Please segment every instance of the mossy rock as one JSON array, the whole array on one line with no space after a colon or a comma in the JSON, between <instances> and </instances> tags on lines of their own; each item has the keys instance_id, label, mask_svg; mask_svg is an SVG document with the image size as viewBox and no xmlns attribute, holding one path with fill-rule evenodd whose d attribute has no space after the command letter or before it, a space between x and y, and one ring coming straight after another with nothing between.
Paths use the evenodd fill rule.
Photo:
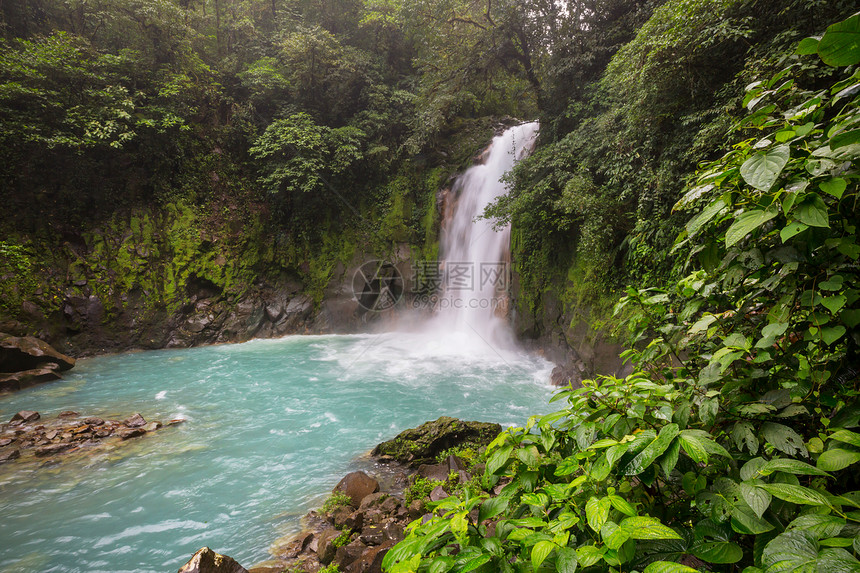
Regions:
<instances>
[{"instance_id":1,"label":"mossy rock","mask_svg":"<svg viewBox=\"0 0 860 573\"><path fill-rule=\"evenodd\" d=\"M371 453L375 456L386 456L413 467L423 464L432 464L440 453L451 448L467 445L477 448L488 444L503 431L499 424L473 421L462 421L451 417L443 416L436 420L427 422L417 428L405 430L393 439L377 445Z\"/></svg>"}]
</instances>

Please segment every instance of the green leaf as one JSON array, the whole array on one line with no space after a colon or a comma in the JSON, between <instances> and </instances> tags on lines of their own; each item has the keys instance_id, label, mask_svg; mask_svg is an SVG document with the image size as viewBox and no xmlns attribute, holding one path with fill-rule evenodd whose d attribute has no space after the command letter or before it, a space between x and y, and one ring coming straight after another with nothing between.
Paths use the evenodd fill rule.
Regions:
<instances>
[{"instance_id":1,"label":"green leaf","mask_svg":"<svg viewBox=\"0 0 860 573\"><path fill-rule=\"evenodd\" d=\"M821 37L808 37L800 41L797 47L795 53L799 55L806 55L817 54L818 46Z\"/></svg>"},{"instance_id":2,"label":"green leaf","mask_svg":"<svg viewBox=\"0 0 860 573\"><path fill-rule=\"evenodd\" d=\"M794 212L796 218L805 224L814 227L829 227L829 219L828 210L826 205L821 197L815 193L810 193L796 208Z\"/></svg>"},{"instance_id":3,"label":"green leaf","mask_svg":"<svg viewBox=\"0 0 860 573\"><path fill-rule=\"evenodd\" d=\"M819 539L838 536L846 524L846 520L835 516L825 515L808 514L800 516L793 521L788 525L787 530L795 529L807 531Z\"/></svg>"},{"instance_id":4,"label":"green leaf","mask_svg":"<svg viewBox=\"0 0 860 573\"><path fill-rule=\"evenodd\" d=\"M822 305L826 307L831 313L835 315L844 307L847 302L847 298L843 295L834 295L836 296L823 297L821 301Z\"/></svg>"},{"instance_id":5,"label":"green leaf","mask_svg":"<svg viewBox=\"0 0 860 573\"><path fill-rule=\"evenodd\" d=\"M485 500L480 508L478 522L480 523L485 520L490 519L502 513L507 509L509 502L508 498L499 497L495 497Z\"/></svg>"},{"instance_id":6,"label":"green leaf","mask_svg":"<svg viewBox=\"0 0 860 573\"><path fill-rule=\"evenodd\" d=\"M821 454L817 461L818 468L828 471L838 471L850 466L860 461L860 452L856 452L845 450L840 448L836 448L825 451Z\"/></svg>"},{"instance_id":7,"label":"green leaf","mask_svg":"<svg viewBox=\"0 0 860 573\"><path fill-rule=\"evenodd\" d=\"M607 550L605 547L599 548L593 545L584 545L586 546L581 546L576 549L577 560L582 567L588 567L597 563L602 559Z\"/></svg>"},{"instance_id":8,"label":"green leaf","mask_svg":"<svg viewBox=\"0 0 860 573\"><path fill-rule=\"evenodd\" d=\"M837 67L853 65L860 62L860 12L840 22L835 23L829 26L818 44L818 54L827 65Z\"/></svg>"},{"instance_id":9,"label":"green leaf","mask_svg":"<svg viewBox=\"0 0 860 573\"><path fill-rule=\"evenodd\" d=\"M591 497L586 503L586 515L589 526L596 532L600 532L603 525L608 519L611 502L608 498L603 498L599 500L595 497Z\"/></svg>"},{"instance_id":10,"label":"green leaf","mask_svg":"<svg viewBox=\"0 0 860 573\"><path fill-rule=\"evenodd\" d=\"M783 242L787 241L791 238L804 231L810 227L803 223L796 221L792 221L780 231L780 237Z\"/></svg>"},{"instance_id":11,"label":"green leaf","mask_svg":"<svg viewBox=\"0 0 860 573\"><path fill-rule=\"evenodd\" d=\"M536 446L532 445L527 446L517 450L516 455L519 460L529 468L537 467L540 456L539 452Z\"/></svg>"},{"instance_id":12,"label":"green leaf","mask_svg":"<svg viewBox=\"0 0 860 573\"><path fill-rule=\"evenodd\" d=\"M480 567L485 564L491 560L491 556L487 554L483 554L475 557L467 561L462 567L459 571L466 573L474 570Z\"/></svg>"},{"instance_id":13,"label":"green leaf","mask_svg":"<svg viewBox=\"0 0 860 573\"><path fill-rule=\"evenodd\" d=\"M826 326L821 328L821 338L828 346L834 343L844 336L847 331L845 327L841 325L837 325L835 326Z\"/></svg>"},{"instance_id":14,"label":"green leaf","mask_svg":"<svg viewBox=\"0 0 860 573\"><path fill-rule=\"evenodd\" d=\"M829 477L828 473L807 463L798 460L782 458L776 458L767 462L762 466L758 470L761 475L766 476L776 472L783 472L798 475L816 475Z\"/></svg>"},{"instance_id":15,"label":"green leaf","mask_svg":"<svg viewBox=\"0 0 860 573\"><path fill-rule=\"evenodd\" d=\"M779 572L806 572L813 573L817 570L815 564L818 557L818 545L808 533L794 530L780 534L767 545L762 554L762 563L768 571Z\"/></svg>"},{"instance_id":16,"label":"green leaf","mask_svg":"<svg viewBox=\"0 0 860 573\"><path fill-rule=\"evenodd\" d=\"M658 520L654 518L646 516L625 518L621 523L620 527L627 532L631 539L644 540L675 539L682 539L680 535L672 529L664 525Z\"/></svg>"},{"instance_id":17,"label":"green leaf","mask_svg":"<svg viewBox=\"0 0 860 573\"><path fill-rule=\"evenodd\" d=\"M650 564L644 569L643 573L698 573L698 571L685 565L678 563L666 561L655 561Z\"/></svg>"},{"instance_id":18,"label":"green leaf","mask_svg":"<svg viewBox=\"0 0 860 573\"><path fill-rule=\"evenodd\" d=\"M667 478L668 478L678 462L680 451L680 441L674 439L666 451L658 460L658 463L663 470Z\"/></svg>"},{"instance_id":19,"label":"green leaf","mask_svg":"<svg viewBox=\"0 0 860 573\"><path fill-rule=\"evenodd\" d=\"M540 541L534 545L531 552L531 561L533 567L536 571L557 546L552 541Z\"/></svg>"},{"instance_id":20,"label":"green leaf","mask_svg":"<svg viewBox=\"0 0 860 573\"><path fill-rule=\"evenodd\" d=\"M780 483L774 483L772 484L761 484L757 486L772 494L775 497L791 503L806 505L829 506L829 503L825 496L819 492L802 486Z\"/></svg>"},{"instance_id":21,"label":"green leaf","mask_svg":"<svg viewBox=\"0 0 860 573\"><path fill-rule=\"evenodd\" d=\"M493 451L488 458L486 468L486 474L491 475L495 474L507 464L513 451L513 445L505 445Z\"/></svg>"},{"instance_id":22,"label":"green leaf","mask_svg":"<svg viewBox=\"0 0 860 573\"><path fill-rule=\"evenodd\" d=\"M830 140L829 144L831 149L835 150L849 145L853 145L860 142L860 129L856 129L843 132L833 136ZM839 198L841 198L840 194Z\"/></svg>"},{"instance_id":23,"label":"green leaf","mask_svg":"<svg viewBox=\"0 0 860 573\"><path fill-rule=\"evenodd\" d=\"M760 430L765 440L777 449L790 456L793 456L799 453L808 457L808 453L804 444L803 438L792 429L784 425L770 422L766 422L761 425Z\"/></svg>"},{"instance_id":24,"label":"green leaf","mask_svg":"<svg viewBox=\"0 0 860 573\"><path fill-rule=\"evenodd\" d=\"M619 496L615 495L609 495L609 499L613 507L620 512L628 516L632 517L637 515L636 508L624 499Z\"/></svg>"},{"instance_id":25,"label":"green leaf","mask_svg":"<svg viewBox=\"0 0 860 573\"><path fill-rule=\"evenodd\" d=\"M770 150L758 152L745 161L740 169L741 176L751 186L761 191L768 191L775 183L790 158L790 145L784 144Z\"/></svg>"},{"instance_id":26,"label":"green leaf","mask_svg":"<svg viewBox=\"0 0 860 573\"><path fill-rule=\"evenodd\" d=\"M679 425L672 423L662 427L657 437L650 443L623 468L622 472L626 475L637 475L643 471L652 464L657 457L664 453L679 432Z\"/></svg>"},{"instance_id":27,"label":"green leaf","mask_svg":"<svg viewBox=\"0 0 860 573\"><path fill-rule=\"evenodd\" d=\"M578 563L576 555L576 551L572 548L564 547L559 549L556 560L556 567L557 573L574 573L577 569Z\"/></svg>"},{"instance_id":28,"label":"green leaf","mask_svg":"<svg viewBox=\"0 0 860 573\"><path fill-rule=\"evenodd\" d=\"M725 237L726 247L730 247L743 239L748 234L755 229L774 218L777 214L776 209L770 209L766 210L752 210L741 214L729 228L726 232Z\"/></svg>"},{"instance_id":29,"label":"green leaf","mask_svg":"<svg viewBox=\"0 0 860 573\"><path fill-rule=\"evenodd\" d=\"M702 212L687 223L686 228L689 236L695 235L697 231L711 220L726 208L725 202L721 198L715 200L703 209Z\"/></svg>"},{"instance_id":30,"label":"green leaf","mask_svg":"<svg viewBox=\"0 0 860 573\"><path fill-rule=\"evenodd\" d=\"M448 556L441 556L434 559L429 568L428 573L445 573L451 569L452 569L455 563L454 559Z\"/></svg>"},{"instance_id":31,"label":"green leaf","mask_svg":"<svg viewBox=\"0 0 860 573\"><path fill-rule=\"evenodd\" d=\"M694 555L705 562L717 564L729 564L739 562L743 557L743 551L740 546L731 542L719 541L717 542L705 542L694 546L693 551Z\"/></svg>"},{"instance_id":32,"label":"green leaf","mask_svg":"<svg viewBox=\"0 0 860 573\"><path fill-rule=\"evenodd\" d=\"M733 427L731 433L731 437L739 451L742 450L745 445L751 454L757 453L759 446L759 441L755 434L753 425L747 421L739 421Z\"/></svg>"},{"instance_id":33,"label":"green leaf","mask_svg":"<svg viewBox=\"0 0 860 573\"><path fill-rule=\"evenodd\" d=\"M769 506L772 500L771 494L757 486L764 482L757 480L747 481L740 483L740 491L742 496L758 518L761 518Z\"/></svg>"},{"instance_id":34,"label":"green leaf","mask_svg":"<svg viewBox=\"0 0 860 573\"><path fill-rule=\"evenodd\" d=\"M848 430L839 430L833 433L828 439L838 441L860 447L860 434Z\"/></svg>"},{"instance_id":35,"label":"green leaf","mask_svg":"<svg viewBox=\"0 0 860 573\"><path fill-rule=\"evenodd\" d=\"M609 549L618 550L629 538L629 533L617 524L611 521L608 521L601 530L601 536L605 544Z\"/></svg>"},{"instance_id":36,"label":"green leaf","mask_svg":"<svg viewBox=\"0 0 860 573\"><path fill-rule=\"evenodd\" d=\"M847 183L845 179L836 177L819 184L819 188L826 193L835 197L840 200L847 187ZM859 129L857 133L860 133Z\"/></svg>"}]
</instances>

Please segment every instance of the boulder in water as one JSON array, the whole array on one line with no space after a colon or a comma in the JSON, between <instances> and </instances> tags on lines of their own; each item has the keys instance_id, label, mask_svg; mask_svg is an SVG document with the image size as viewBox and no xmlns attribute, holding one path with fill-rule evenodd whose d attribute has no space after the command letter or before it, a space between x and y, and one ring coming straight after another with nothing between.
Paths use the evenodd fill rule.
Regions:
<instances>
[{"instance_id":1,"label":"boulder in water","mask_svg":"<svg viewBox=\"0 0 860 573\"><path fill-rule=\"evenodd\" d=\"M14 426L39 420L40 418L40 413L33 411L20 411L13 416L10 421L10 424Z\"/></svg>"},{"instance_id":2,"label":"boulder in water","mask_svg":"<svg viewBox=\"0 0 860 573\"><path fill-rule=\"evenodd\" d=\"M417 428L405 430L392 440L380 444L375 447L372 454L379 457L383 456L414 467L424 464L432 464L440 453L453 447L464 445L478 447L488 445L502 430L500 424L469 421L463 421L450 417L444 416L434 421L424 423Z\"/></svg>"},{"instance_id":3,"label":"boulder in water","mask_svg":"<svg viewBox=\"0 0 860 573\"><path fill-rule=\"evenodd\" d=\"M333 491L340 491L351 497L351 505L356 508L360 506L362 499L366 496L379 491L379 482L362 471L357 471L346 475L337 485Z\"/></svg>"},{"instance_id":4,"label":"boulder in water","mask_svg":"<svg viewBox=\"0 0 860 573\"><path fill-rule=\"evenodd\" d=\"M146 421L141 414L137 413L132 416L124 421L123 422L124 425L130 428L137 428L142 427L146 425Z\"/></svg>"},{"instance_id":5,"label":"boulder in water","mask_svg":"<svg viewBox=\"0 0 860 573\"><path fill-rule=\"evenodd\" d=\"M248 573L247 569L228 556L219 554L206 546L197 552L188 562L179 569L178 573Z\"/></svg>"}]
</instances>

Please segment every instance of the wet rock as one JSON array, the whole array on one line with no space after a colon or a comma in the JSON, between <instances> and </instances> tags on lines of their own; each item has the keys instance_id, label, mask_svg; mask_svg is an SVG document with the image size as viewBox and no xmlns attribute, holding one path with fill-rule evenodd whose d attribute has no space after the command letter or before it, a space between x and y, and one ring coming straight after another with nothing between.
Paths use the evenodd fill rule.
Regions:
<instances>
[{"instance_id":1,"label":"wet rock","mask_svg":"<svg viewBox=\"0 0 860 573\"><path fill-rule=\"evenodd\" d=\"M419 499L414 499L409 505L408 510L409 514L409 518L412 520L419 518L423 513L424 503Z\"/></svg>"},{"instance_id":2,"label":"wet rock","mask_svg":"<svg viewBox=\"0 0 860 573\"><path fill-rule=\"evenodd\" d=\"M161 428L162 426L161 422L157 421L154 421L147 423L143 428L144 431L149 432L155 431Z\"/></svg>"},{"instance_id":3,"label":"wet rock","mask_svg":"<svg viewBox=\"0 0 860 573\"><path fill-rule=\"evenodd\" d=\"M59 433L57 430L52 430L45 433L45 438L50 441L54 439Z\"/></svg>"},{"instance_id":4,"label":"wet rock","mask_svg":"<svg viewBox=\"0 0 860 573\"><path fill-rule=\"evenodd\" d=\"M371 525L364 528L359 536L359 540L366 545L381 545L386 539L386 535L381 525Z\"/></svg>"},{"instance_id":5,"label":"wet rock","mask_svg":"<svg viewBox=\"0 0 860 573\"><path fill-rule=\"evenodd\" d=\"M321 532L317 537L317 554L321 563L327 565L333 560L337 549L332 542L342 533L335 528L328 528Z\"/></svg>"},{"instance_id":6,"label":"wet rock","mask_svg":"<svg viewBox=\"0 0 860 573\"><path fill-rule=\"evenodd\" d=\"M0 447L4 447L11 444L14 440L15 439L9 438L2 438L4 439L0 439Z\"/></svg>"},{"instance_id":7,"label":"wet rock","mask_svg":"<svg viewBox=\"0 0 860 573\"><path fill-rule=\"evenodd\" d=\"M185 423L187 421L184 419L174 419L167 422L167 426L173 426Z\"/></svg>"},{"instance_id":8,"label":"wet rock","mask_svg":"<svg viewBox=\"0 0 860 573\"><path fill-rule=\"evenodd\" d=\"M89 417L84 420L83 423L88 425L95 426L99 426L104 424L106 422L102 419L97 417Z\"/></svg>"},{"instance_id":9,"label":"wet rock","mask_svg":"<svg viewBox=\"0 0 860 573\"><path fill-rule=\"evenodd\" d=\"M75 366L75 359L58 352L45 342L33 337L15 337L5 333L0 333L0 372L19 372L39 368L50 363L56 364L61 371L67 370Z\"/></svg>"},{"instance_id":10,"label":"wet rock","mask_svg":"<svg viewBox=\"0 0 860 573\"><path fill-rule=\"evenodd\" d=\"M16 459L20 457L20 450L16 449L8 449L10 450L0 451L0 463Z\"/></svg>"},{"instance_id":11,"label":"wet rock","mask_svg":"<svg viewBox=\"0 0 860 573\"><path fill-rule=\"evenodd\" d=\"M362 471L357 471L346 475L337 485L333 491L341 491L350 497L353 507L359 507L363 498L379 490L379 482Z\"/></svg>"},{"instance_id":12,"label":"wet rock","mask_svg":"<svg viewBox=\"0 0 860 573\"><path fill-rule=\"evenodd\" d=\"M36 456L41 457L52 455L63 452L75 447L75 443L63 442L62 443L54 444L49 445L38 448L34 451Z\"/></svg>"},{"instance_id":13,"label":"wet rock","mask_svg":"<svg viewBox=\"0 0 860 573\"><path fill-rule=\"evenodd\" d=\"M117 433L122 440L126 440L145 435L146 431L142 428L130 428L121 430Z\"/></svg>"},{"instance_id":14,"label":"wet rock","mask_svg":"<svg viewBox=\"0 0 860 573\"><path fill-rule=\"evenodd\" d=\"M78 412L72 411L64 411L59 414L58 413L58 418L72 418L77 417L80 415Z\"/></svg>"},{"instance_id":15,"label":"wet rock","mask_svg":"<svg viewBox=\"0 0 860 573\"><path fill-rule=\"evenodd\" d=\"M123 424L129 428L137 428L142 427L146 425L146 421L141 414L137 413L129 418L123 421Z\"/></svg>"},{"instance_id":16,"label":"wet rock","mask_svg":"<svg viewBox=\"0 0 860 573\"><path fill-rule=\"evenodd\" d=\"M9 392L19 390L39 383L53 381L63 378L58 372L58 365L50 363L42 367L11 373L0 374L0 392Z\"/></svg>"},{"instance_id":17,"label":"wet rock","mask_svg":"<svg viewBox=\"0 0 860 573\"><path fill-rule=\"evenodd\" d=\"M95 435L100 438L104 438L108 437L113 434L114 431L112 427L107 426L99 428L95 431Z\"/></svg>"},{"instance_id":18,"label":"wet rock","mask_svg":"<svg viewBox=\"0 0 860 573\"><path fill-rule=\"evenodd\" d=\"M219 554L207 547L203 547L188 562L179 569L178 573L248 573L248 571L234 560L228 556Z\"/></svg>"},{"instance_id":19,"label":"wet rock","mask_svg":"<svg viewBox=\"0 0 860 573\"><path fill-rule=\"evenodd\" d=\"M444 416L434 421L423 424L417 428L406 430L392 440L377 445L373 452L374 456L390 456L397 461L415 467L425 464L431 464L441 452L456 446L464 445L481 446L489 444L501 431L501 426L497 424L477 422L468 422Z\"/></svg>"},{"instance_id":20,"label":"wet rock","mask_svg":"<svg viewBox=\"0 0 860 573\"><path fill-rule=\"evenodd\" d=\"M15 426L35 421L40 419L40 415L38 412L30 411L20 411L13 416L10 421L11 425Z\"/></svg>"},{"instance_id":21,"label":"wet rock","mask_svg":"<svg viewBox=\"0 0 860 573\"><path fill-rule=\"evenodd\" d=\"M396 543L404 539L404 528L396 522L389 522L383 525L383 533L387 540Z\"/></svg>"}]
</instances>

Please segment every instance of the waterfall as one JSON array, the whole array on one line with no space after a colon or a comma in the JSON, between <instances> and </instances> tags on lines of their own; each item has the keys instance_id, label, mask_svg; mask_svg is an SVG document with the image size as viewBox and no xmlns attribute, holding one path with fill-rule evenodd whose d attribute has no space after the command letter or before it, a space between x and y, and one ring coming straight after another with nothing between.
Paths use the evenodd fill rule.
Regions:
<instances>
[{"instance_id":1,"label":"waterfall","mask_svg":"<svg viewBox=\"0 0 860 573\"><path fill-rule=\"evenodd\" d=\"M435 314L425 328L440 334L464 334L468 338L479 338L478 344L500 349L508 349L514 347L514 338L508 321L510 275L509 227L494 230L493 221L479 218L489 204L507 190L501 179L515 164L532 150L539 126L536 121L511 128L495 138L485 154L483 162L470 168L456 180L445 208L441 238L437 281L438 295L434 300Z\"/></svg>"}]
</instances>

